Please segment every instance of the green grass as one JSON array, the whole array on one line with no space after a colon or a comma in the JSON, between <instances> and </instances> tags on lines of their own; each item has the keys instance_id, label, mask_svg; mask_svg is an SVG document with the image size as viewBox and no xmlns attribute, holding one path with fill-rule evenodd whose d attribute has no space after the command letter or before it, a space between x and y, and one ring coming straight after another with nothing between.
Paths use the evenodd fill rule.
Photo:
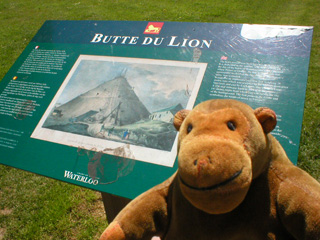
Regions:
<instances>
[{"instance_id":1,"label":"green grass","mask_svg":"<svg viewBox=\"0 0 320 240\"><path fill-rule=\"evenodd\" d=\"M272 24L314 26L314 32L303 124L298 165L320 180L320 66L320 13L320 0L226 0L222 1L194 0L166 0L162 1L152 0L139 0L135 1L113 0L106 1L98 0L77 1L47 0L40 1L28 0L1 0L0 5L0 77L1 80L41 26L45 20L126 20L207 22ZM0 239L97 239L106 224L101 200L98 193L82 188L0 165Z\"/></svg>"},{"instance_id":2,"label":"green grass","mask_svg":"<svg viewBox=\"0 0 320 240\"><path fill-rule=\"evenodd\" d=\"M0 240L1 238L1 228L6 239L88 239L97 239L106 225L106 219L100 194L93 191L75 186L8 167L2 166L0 176Z\"/></svg>"}]
</instances>

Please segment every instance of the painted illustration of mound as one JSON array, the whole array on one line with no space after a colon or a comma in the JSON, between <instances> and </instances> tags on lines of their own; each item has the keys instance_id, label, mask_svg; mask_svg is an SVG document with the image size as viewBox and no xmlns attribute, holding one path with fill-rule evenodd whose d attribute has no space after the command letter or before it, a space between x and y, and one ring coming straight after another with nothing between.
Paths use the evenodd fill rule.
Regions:
<instances>
[{"instance_id":1,"label":"painted illustration of mound","mask_svg":"<svg viewBox=\"0 0 320 240\"><path fill-rule=\"evenodd\" d=\"M70 123L78 122L92 124L102 124L105 126L111 125L118 126L128 125L149 117L150 113L144 105L139 99L125 77L120 76L104 83L95 88L90 90L66 103L60 106L55 108L46 121L44 127L55 125L64 125Z\"/></svg>"}]
</instances>

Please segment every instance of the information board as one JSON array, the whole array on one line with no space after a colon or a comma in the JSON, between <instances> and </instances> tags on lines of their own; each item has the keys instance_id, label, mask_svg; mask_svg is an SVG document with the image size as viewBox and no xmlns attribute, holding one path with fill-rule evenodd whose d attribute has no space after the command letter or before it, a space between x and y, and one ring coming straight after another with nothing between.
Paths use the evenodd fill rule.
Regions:
<instances>
[{"instance_id":1,"label":"information board","mask_svg":"<svg viewBox=\"0 0 320 240\"><path fill-rule=\"evenodd\" d=\"M176 171L177 133L172 124L174 114L181 109L192 109L194 105L206 100L219 98L240 100L255 108L265 106L275 110L279 122L272 134L280 141L292 162L297 163L313 27L205 23L122 21L46 21L1 82L0 87L0 163L85 187L126 197L132 198L166 179Z\"/></svg>"}]
</instances>

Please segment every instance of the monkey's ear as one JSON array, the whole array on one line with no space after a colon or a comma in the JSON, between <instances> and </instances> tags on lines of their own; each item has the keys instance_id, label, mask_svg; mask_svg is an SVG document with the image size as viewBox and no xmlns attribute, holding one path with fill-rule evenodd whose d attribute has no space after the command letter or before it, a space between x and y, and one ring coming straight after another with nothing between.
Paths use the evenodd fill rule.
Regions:
<instances>
[{"instance_id":1,"label":"monkey's ear","mask_svg":"<svg viewBox=\"0 0 320 240\"><path fill-rule=\"evenodd\" d=\"M186 110L184 109L179 111L175 114L173 122L173 124L177 131L179 131L180 128L184 120L190 112L190 110Z\"/></svg>"},{"instance_id":2,"label":"monkey's ear","mask_svg":"<svg viewBox=\"0 0 320 240\"><path fill-rule=\"evenodd\" d=\"M264 131L264 133L268 134L269 133L274 129L277 123L277 120L275 112L269 108L265 107L261 107L254 110L254 113L256 117L260 123Z\"/></svg>"}]
</instances>

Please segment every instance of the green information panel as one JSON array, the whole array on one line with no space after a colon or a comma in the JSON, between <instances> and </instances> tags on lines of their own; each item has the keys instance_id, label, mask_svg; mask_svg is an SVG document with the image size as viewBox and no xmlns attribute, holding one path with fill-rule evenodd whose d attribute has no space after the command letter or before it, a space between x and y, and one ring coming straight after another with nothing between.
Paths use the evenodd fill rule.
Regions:
<instances>
[{"instance_id":1,"label":"green information panel","mask_svg":"<svg viewBox=\"0 0 320 240\"><path fill-rule=\"evenodd\" d=\"M265 106L272 108L277 114L279 124L272 133L282 144L293 163L297 162L313 27L232 24L163 22L85 21L47 21L41 28L0 83L0 163L85 187L129 198L133 198L142 192L163 181L175 172L177 167L176 155L177 133L172 124L174 114L181 109L192 109L194 105L208 99L227 98L241 100L254 108Z\"/></svg>"}]
</instances>

